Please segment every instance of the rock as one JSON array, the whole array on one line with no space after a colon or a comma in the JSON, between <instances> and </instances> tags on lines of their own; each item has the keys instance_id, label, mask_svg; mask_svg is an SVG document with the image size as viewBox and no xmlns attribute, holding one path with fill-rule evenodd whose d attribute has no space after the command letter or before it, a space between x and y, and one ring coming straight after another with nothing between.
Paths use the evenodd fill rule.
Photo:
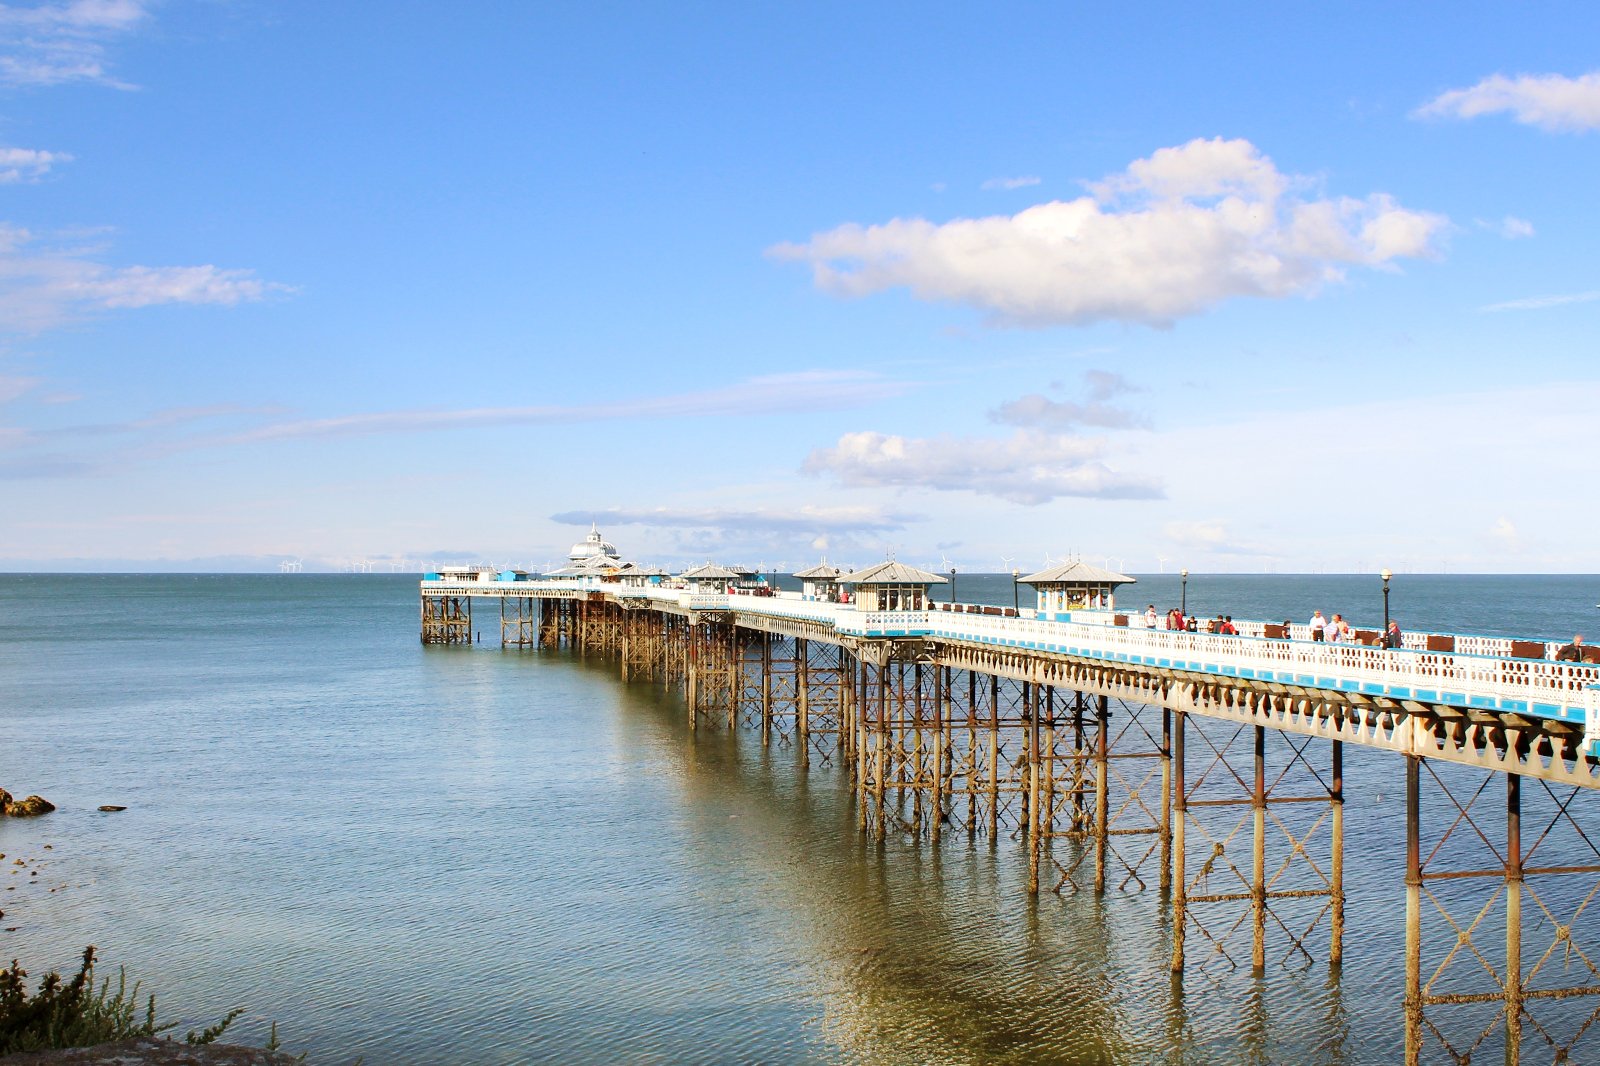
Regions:
<instances>
[{"instance_id":1,"label":"rock","mask_svg":"<svg viewBox=\"0 0 1600 1066\"><path fill-rule=\"evenodd\" d=\"M11 793L0 787L0 816L4 816L8 813L9 807L12 801Z\"/></svg>"},{"instance_id":2,"label":"rock","mask_svg":"<svg viewBox=\"0 0 1600 1066\"><path fill-rule=\"evenodd\" d=\"M40 815L56 810L55 805L37 795L30 795L23 800L10 802L6 810L6 814L11 817L32 817Z\"/></svg>"},{"instance_id":3,"label":"rock","mask_svg":"<svg viewBox=\"0 0 1600 1066\"><path fill-rule=\"evenodd\" d=\"M99 806L98 810L102 812L118 812L127 810L126 806L118 805L110 805L109 804Z\"/></svg>"},{"instance_id":4,"label":"rock","mask_svg":"<svg viewBox=\"0 0 1600 1066\"><path fill-rule=\"evenodd\" d=\"M299 1060L284 1053L219 1044L197 1046L159 1038L141 1037L96 1047L23 1053L0 1057L0 1062L8 1066L289 1066Z\"/></svg>"}]
</instances>

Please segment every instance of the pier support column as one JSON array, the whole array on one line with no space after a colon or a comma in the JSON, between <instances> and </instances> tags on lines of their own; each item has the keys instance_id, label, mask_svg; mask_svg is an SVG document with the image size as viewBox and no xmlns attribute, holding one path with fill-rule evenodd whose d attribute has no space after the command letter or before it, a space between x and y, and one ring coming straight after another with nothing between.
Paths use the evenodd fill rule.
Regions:
<instances>
[{"instance_id":1,"label":"pier support column","mask_svg":"<svg viewBox=\"0 0 1600 1066\"><path fill-rule=\"evenodd\" d=\"M1160 752L1161 775L1159 809L1159 822L1160 864L1158 878L1158 889L1164 897L1170 893L1172 885L1172 862L1173 840L1172 813L1173 792L1172 783L1172 728L1173 712L1165 706L1162 710L1162 734Z\"/></svg>"},{"instance_id":2,"label":"pier support column","mask_svg":"<svg viewBox=\"0 0 1600 1066\"><path fill-rule=\"evenodd\" d=\"M1404 1014L1405 1026L1404 1060L1407 1066L1417 1066L1420 1060L1423 1037L1423 1016L1421 966L1421 896L1422 892L1420 826L1420 757L1407 755L1405 759L1405 822L1406 843L1405 866L1406 921Z\"/></svg>"},{"instance_id":3,"label":"pier support column","mask_svg":"<svg viewBox=\"0 0 1600 1066\"><path fill-rule=\"evenodd\" d=\"M1027 805L1027 834L1029 849L1029 864L1028 889L1030 894L1037 895L1039 888L1039 871L1043 840L1040 797L1042 780L1040 771L1041 755L1038 685L1029 683L1024 688L1027 772L1027 790L1024 794Z\"/></svg>"},{"instance_id":4,"label":"pier support column","mask_svg":"<svg viewBox=\"0 0 1600 1066\"><path fill-rule=\"evenodd\" d=\"M1330 936L1329 963L1336 971L1342 964L1342 945L1345 921L1345 899L1343 871L1344 831L1343 742L1336 740L1332 742L1330 785L1332 826L1330 870Z\"/></svg>"},{"instance_id":5,"label":"pier support column","mask_svg":"<svg viewBox=\"0 0 1600 1066\"><path fill-rule=\"evenodd\" d=\"M1505 1066L1515 1066L1519 1063L1523 1028L1523 1012L1524 994L1522 964L1522 899L1524 878L1521 827L1522 805L1522 777L1516 774L1506 774L1506 813L1507 823L1505 864L1506 914L1505 1024L1506 1028Z\"/></svg>"},{"instance_id":6,"label":"pier support column","mask_svg":"<svg viewBox=\"0 0 1600 1066\"><path fill-rule=\"evenodd\" d=\"M1187 879L1186 860L1187 788L1185 756L1185 733L1186 715L1180 711L1172 713L1172 747L1171 761L1173 786L1171 800L1173 814L1172 831L1173 949L1170 969L1180 978L1185 965L1185 940L1187 925Z\"/></svg>"},{"instance_id":7,"label":"pier support column","mask_svg":"<svg viewBox=\"0 0 1600 1066\"><path fill-rule=\"evenodd\" d=\"M1265 965L1267 905L1266 862L1266 819L1267 795L1266 772L1266 729L1257 725L1254 730L1254 780L1252 821L1253 825L1253 861L1251 885L1252 935L1252 971L1258 977L1264 975Z\"/></svg>"},{"instance_id":8,"label":"pier support column","mask_svg":"<svg viewBox=\"0 0 1600 1066\"><path fill-rule=\"evenodd\" d=\"M1109 828L1109 797L1108 793L1109 755L1109 733L1110 714L1107 697L1102 695L1098 699L1094 763L1095 777L1094 847L1095 855L1094 878L1094 889L1097 894L1103 894L1106 886L1106 864Z\"/></svg>"},{"instance_id":9,"label":"pier support column","mask_svg":"<svg viewBox=\"0 0 1600 1066\"><path fill-rule=\"evenodd\" d=\"M809 766L810 748L810 692L811 682L809 641L798 638L795 642L796 676L796 731L802 768Z\"/></svg>"}]
</instances>

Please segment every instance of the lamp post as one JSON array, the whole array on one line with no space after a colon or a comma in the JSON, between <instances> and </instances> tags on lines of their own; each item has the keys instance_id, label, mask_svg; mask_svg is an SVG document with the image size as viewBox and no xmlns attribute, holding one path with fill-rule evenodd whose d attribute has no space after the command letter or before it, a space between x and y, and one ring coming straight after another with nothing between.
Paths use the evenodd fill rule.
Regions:
<instances>
[{"instance_id":1,"label":"lamp post","mask_svg":"<svg viewBox=\"0 0 1600 1066\"><path fill-rule=\"evenodd\" d=\"M1020 576L1020 570L1014 567L1012 572L1013 582L1014 604L1014 610L1020 611L1020 598L1018 581Z\"/></svg>"},{"instance_id":2,"label":"lamp post","mask_svg":"<svg viewBox=\"0 0 1600 1066\"><path fill-rule=\"evenodd\" d=\"M956 567L951 567L949 571L950 579L951 597L950 601L952 605L956 603Z\"/></svg>"},{"instance_id":3,"label":"lamp post","mask_svg":"<svg viewBox=\"0 0 1600 1066\"><path fill-rule=\"evenodd\" d=\"M1180 571L1181 583L1181 598L1180 613L1187 619L1186 600L1186 593L1187 579L1189 575L1189 571L1185 568Z\"/></svg>"},{"instance_id":4,"label":"lamp post","mask_svg":"<svg viewBox=\"0 0 1600 1066\"><path fill-rule=\"evenodd\" d=\"M1384 635L1386 639L1389 627L1389 600L1390 584L1393 574L1389 569L1385 568L1379 573L1383 583L1384 615Z\"/></svg>"}]
</instances>

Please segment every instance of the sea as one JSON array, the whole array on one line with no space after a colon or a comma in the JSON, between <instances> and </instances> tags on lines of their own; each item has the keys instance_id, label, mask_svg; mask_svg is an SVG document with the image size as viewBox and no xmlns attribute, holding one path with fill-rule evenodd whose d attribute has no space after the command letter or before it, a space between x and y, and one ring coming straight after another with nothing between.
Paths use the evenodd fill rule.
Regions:
<instances>
[{"instance_id":1,"label":"sea","mask_svg":"<svg viewBox=\"0 0 1600 1066\"><path fill-rule=\"evenodd\" d=\"M682 698L655 683L622 683L613 665L559 651L501 650L492 614L476 647L421 646L416 575L25 575L0 575L0 788L48 797L60 809L39 819L0 821L0 956L38 974L73 967L86 944L97 946L103 977L124 969L183 1031L245 1008L229 1038L259 1045L275 1021L282 1046L317 1063L415 1064L598 1063L1391 1063L1401 1058L1404 888L1402 760L1346 746L1348 924L1343 967L1276 953L1260 978L1191 933L1191 966L1181 983L1170 979L1171 914L1155 887L1115 882L1111 891L1026 894L1027 852L1021 840L951 837L938 849L893 834L881 845L857 836L847 773L747 730L689 729ZM1595 626L1600 576L1396 575L1388 609L1408 629L1565 639ZM1375 575L1140 575L1118 602L1279 621L1338 611L1364 625L1382 620L1383 591ZM956 595L965 602L1028 603L1009 575L957 575ZM1526 922L1554 924L1594 885L1588 881ZM1593 1008L1540 1001L1553 1032ZM1583 825L1600 830L1600 796L1576 802ZM1600 1057L1599 1027L1578 1041L1574 1062ZM1583 984L1571 951L1545 964ZM1454 812L1430 798L1436 831ZM1505 801L1492 783L1476 813Z\"/></svg>"}]
</instances>

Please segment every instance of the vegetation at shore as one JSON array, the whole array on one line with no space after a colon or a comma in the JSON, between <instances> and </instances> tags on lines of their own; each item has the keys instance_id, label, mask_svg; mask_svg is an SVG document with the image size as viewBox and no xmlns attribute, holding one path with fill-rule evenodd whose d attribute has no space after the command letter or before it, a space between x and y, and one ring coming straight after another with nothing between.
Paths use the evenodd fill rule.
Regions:
<instances>
[{"instance_id":1,"label":"vegetation at shore","mask_svg":"<svg viewBox=\"0 0 1600 1066\"><path fill-rule=\"evenodd\" d=\"M149 995L140 1009L140 982L128 987L125 970L120 969L114 991L108 977L96 988L94 980L95 947L86 947L78 973L68 982L53 971L41 979L37 991L30 995L26 983L27 974L15 959L8 968L0 969L0 1055L16 1052L91 1046L137 1037L162 1035L176 1027L176 1022L156 1023L155 995ZM243 1011L237 1008L211 1027L187 1033L185 1039L191 1046L216 1042ZM276 1050L276 1027L268 1050Z\"/></svg>"}]
</instances>

